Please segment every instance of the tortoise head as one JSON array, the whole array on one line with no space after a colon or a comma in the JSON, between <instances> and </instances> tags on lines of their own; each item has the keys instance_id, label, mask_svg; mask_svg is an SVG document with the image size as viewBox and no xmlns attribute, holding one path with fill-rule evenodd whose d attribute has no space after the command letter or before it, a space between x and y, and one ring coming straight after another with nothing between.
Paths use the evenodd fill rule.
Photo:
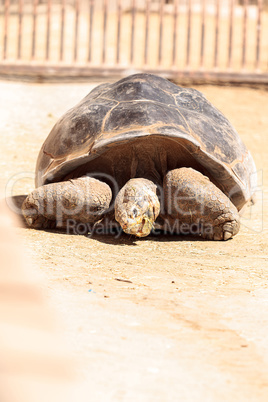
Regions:
<instances>
[{"instance_id":1,"label":"tortoise head","mask_svg":"<svg viewBox=\"0 0 268 402\"><path fill-rule=\"evenodd\" d=\"M115 218L120 224L125 233L135 235L139 237L144 237L150 234L151 231L154 226L154 222L159 214L160 210L160 204L156 192L156 187L153 182L142 178L136 178L128 181L118 194L115 201Z\"/></svg>"}]
</instances>

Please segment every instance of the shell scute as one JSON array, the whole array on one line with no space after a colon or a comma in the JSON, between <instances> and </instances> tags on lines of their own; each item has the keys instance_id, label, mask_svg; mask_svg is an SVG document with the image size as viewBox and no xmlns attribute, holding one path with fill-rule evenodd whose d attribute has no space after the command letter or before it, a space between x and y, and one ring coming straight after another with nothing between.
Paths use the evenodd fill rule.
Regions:
<instances>
[{"instance_id":1,"label":"shell scute","mask_svg":"<svg viewBox=\"0 0 268 402\"><path fill-rule=\"evenodd\" d=\"M155 102L148 102L136 101L131 104L131 108L127 103L119 103L111 112L104 127L105 132L118 130L127 132L128 128L133 126L138 127L142 130L146 131L146 127L154 125L155 126L159 126L159 130L161 131L161 127L167 124L171 126L172 125L183 127L183 130L188 132L188 126L184 119L179 112L177 108L168 108L163 104Z\"/></svg>"},{"instance_id":2,"label":"shell scute","mask_svg":"<svg viewBox=\"0 0 268 402\"><path fill-rule=\"evenodd\" d=\"M45 143L44 151L52 155L56 158L59 156L69 155L78 151L83 148L86 144L90 144L93 138L97 138L102 131L103 122L106 116L110 111L112 107L116 106L118 102L112 101L104 100L100 102L89 104L86 102L81 103L79 109L79 113L77 113L77 108L73 108L68 112L57 122Z\"/></svg>"},{"instance_id":3,"label":"shell scute","mask_svg":"<svg viewBox=\"0 0 268 402\"><path fill-rule=\"evenodd\" d=\"M171 104L175 106L175 101L173 97L168 93L167 93L160 88L156 88L151 85L147 82L143 80L137 80L133 82L123 82L115 87L109 89L100 95L100 97L105 96L105 98L112 99L116 100L120 102L135 102L141 100L145 101L158 102L165 104Z\"/></svg>"}]
</instances>

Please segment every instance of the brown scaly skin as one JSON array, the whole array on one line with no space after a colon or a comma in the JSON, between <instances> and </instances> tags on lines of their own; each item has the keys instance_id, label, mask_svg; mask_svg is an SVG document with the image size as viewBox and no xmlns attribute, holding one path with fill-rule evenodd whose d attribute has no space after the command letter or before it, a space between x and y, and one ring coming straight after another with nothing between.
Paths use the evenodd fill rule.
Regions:
<instances>
[{"instance_id":1,"label":"brown scaly skin","mask_svg":"<svg viewBox=\"0 0 268 402\"><path fill-rule=\"evenodd\" d=\"M168 232L176 233L201 235L203 238L217 240L227 240L239 232L239 216L236 208L227 197L206 177L199 172L191 168L180 168L169 171L165 176L163 185L165 213L161 215L162 224L155 225ZM36 228L65 228L67 223L68 219L81 223L93 224L98 221L107 213L112 197L111 187L101 181L87 177L82 177L76 179L42 186L33 191L25 200L22 207L22 211L28 226ZM149 235L160 212L160 204L156 191L157 187L152 181L142 178L136 178L128 181L121 189L116 197L114 207L116 220L121 226L125 233L141 237Z\"/></svg>"},{"instance_id":2,"label":"brown scaly skin","mask_svg":"<svg viewBox=\"0 0 268 402\"><path fill-rule=\"evenodd\" d=\"M208 178L192 168L179 168L168 172L164 180L165 209L167 216L166 222L169 229L176 226L179 233L190 234L194 232L201 235L203 238L217 240L227 240L238 233L240 225L238 212L236 208L225 194L211 182Z\"/></svg>"},{"instance_id":3,"label":"brown scaly skin","mask_svg":"<svg viewBox=\"0 0 268 402\"><path fill-rule=\"evenodd\" d=\"M141 178L136 178L128 181L118 194L115 201L115 218L120 224L125 233L132 234L142 238L149 235L154 225L154 222L159 214L160 210L160 204L156 192L157 187L152 181Z\"/></svg>"},{"instance_id":4,"label":"brown scaly skin","mask_svg":"<svg viewBox=\"0 0 268 402\"><path fill-rule=\"evenodd\" d=\"M39 229L52 228L65 228L68 219L83 223L96 223L108 209L112 198L112 193L110 187L105 183L93 178L85 176L67 181L49 184L36 188L25 200L22 206L22 212L28 226Z\"/></svg>"}]
</instances>

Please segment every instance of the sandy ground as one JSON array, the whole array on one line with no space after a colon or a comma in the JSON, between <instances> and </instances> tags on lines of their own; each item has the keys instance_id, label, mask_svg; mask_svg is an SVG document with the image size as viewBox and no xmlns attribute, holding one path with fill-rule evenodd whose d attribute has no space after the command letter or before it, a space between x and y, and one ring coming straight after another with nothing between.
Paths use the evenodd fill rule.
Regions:
<instances>
[{"instance_id":1,"label":"sandy ground","mask_svg":"<svg viewBox=\"0 0 268 402\"><path fill-rule=\"evenodd\" d=\"M44 277L42 288L48 295L49 302L57 311L59 318L64 324L64 333L73 355L77 360L77 374L86 385L88 401L268 401L268 344L267 340L268 320L268 164L267 160L268 116L267 91L247 88L211 87L205 86L198 88L230 119L253 154L258 170L257 204L247 210L240 233L232 240L225 242L204 241L190 237L152 236L140 240L123 235L119 238L106 235L89 237L17 228L17 232L24 244L24 256L31 259ZM87 94L94 84L50 84L46 85L0 82L0 153L0 188L12 194L26 194L32 189L36 158L41 145L53 125L62 114Z\"/></svg>"}]
</instances>

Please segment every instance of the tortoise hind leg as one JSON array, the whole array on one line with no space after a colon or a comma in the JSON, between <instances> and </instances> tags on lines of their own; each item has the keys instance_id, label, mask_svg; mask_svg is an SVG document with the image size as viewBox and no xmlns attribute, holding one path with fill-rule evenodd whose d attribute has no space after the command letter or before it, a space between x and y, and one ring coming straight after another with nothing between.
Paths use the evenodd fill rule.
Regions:
<instances>
[{"instance_id":1,"label":"tortoise hind leg","mask_svg":"<svg viewBox=\"0 0 268 402\"><path fill-rule=\"evenodd\" d=\"M225 194L206 177L199 172L191 168L180 168L169 171L164 179L164 190L166 219L171 229L176 227L177 232L185 234L199 234L204 238L216 240L226 240L238 233L240 225L238 212L236 208Z\"/></svg>"},{"instance_id":2,"label":"tortoise hind leg","mask_svg":"<svg viewBox=\"0 0 268 402\"><path fill-rule=\"evenodd\" d=\"M79 178L61 182L48 184L35 189L25 200L22 206L22 212L28 226L39 229L52 228L66 228L72 219L72 224L77 223L86 223L93 224L99 220L109 207L112 197L112 192L109 186L105 183L90 177L85 176Z\"/></svg>"}]
</instances>

